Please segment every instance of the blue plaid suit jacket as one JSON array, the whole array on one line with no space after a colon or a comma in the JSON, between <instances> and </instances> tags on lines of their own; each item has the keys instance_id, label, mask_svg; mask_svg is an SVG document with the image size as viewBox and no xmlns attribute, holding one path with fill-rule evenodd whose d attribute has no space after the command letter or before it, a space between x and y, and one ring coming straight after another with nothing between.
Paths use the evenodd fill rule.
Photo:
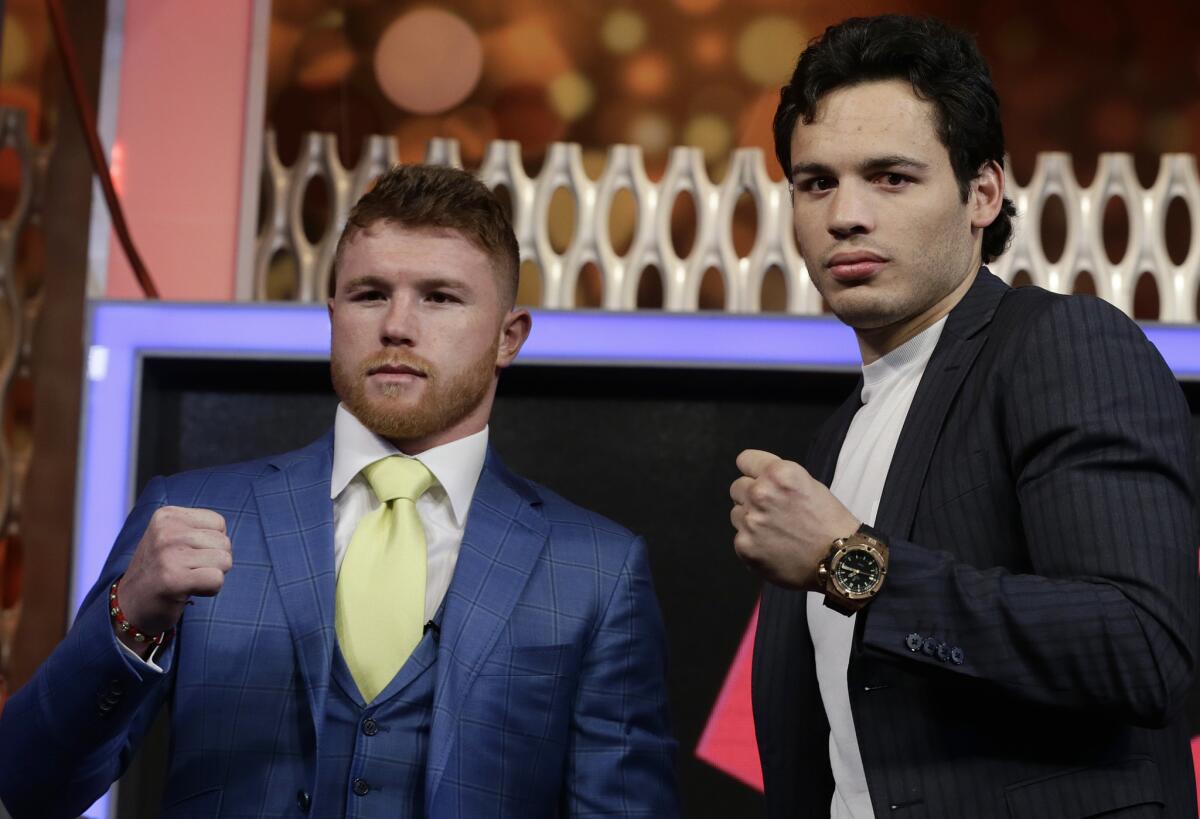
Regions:
<instances>
[{"instance_id":1,"label":"blue plaid suit jacket","mask_svg":"<svg viewBox=\"0 0 1200 819\"><path fill-rule=\"evenodd\" d=\"M992 819L1108 817L1196 819L1196 794L1183 705L1194 673L1200 612L1193 432L1186 401L1168 366L1134 323L1100 299L1052 295L1037 288L1011 289L984 268L963 300L952 310L911 405L888 472L875 524L891 541L889 574L878 597L858 614L846 680L875 816ZM753 700L769 818L828 817L834 784L829 764L828 726L817 683L804 594L768 585L762 599L753 666ZM859 398L857 389L823 429L807 459L808 471L828 485Z\"/></svg>"},{"instance_id":2,"label":"blue plaid suit jacket","mask_svg":"<svg viewBox=\"0 0 1200 819\"><path fill-rule=\"evenodd\" d=\"M298 816L297 791L311 789L323 750L320 732L335 645L331 433L304 449L283 456L151 480L133 509L104 569L67 636L31 681L12 697L0 718L0 798L16 818L74 816L107 788L120 773L164 699L171 708L172 753L163 816ZM442 618L425 786L426 815L432 819L561 816L677 816L672 741L666 715L663 631L642 541L628 531L512 474L489 452L474 499ZM164 505L210 508L226 516L235 561L219 596L196 600L184 615L176 641L158 660L166 673L150 675L120 653L107 623L106 590L127 564L154 510Z\"/></svg>"}]
</instances>

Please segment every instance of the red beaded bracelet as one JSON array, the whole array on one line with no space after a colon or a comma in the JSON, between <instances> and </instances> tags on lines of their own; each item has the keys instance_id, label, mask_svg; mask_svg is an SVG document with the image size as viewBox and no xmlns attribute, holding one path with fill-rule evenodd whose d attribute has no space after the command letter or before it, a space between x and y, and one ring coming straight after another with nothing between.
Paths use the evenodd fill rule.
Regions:
<instances>
[{"instance_id":1,"label":"red beaded bracelet","mask_svg":"<svg viewBox=\"0 0 1200 819\"><path fill-rule=\"evenodd\" d=\"M122 577L118 577L110 588L110 615L115 626L124 634L128 634L135 641L161 646L167 643L174 631L174 627L156 635L150 635L140 630L129 621L120 607L118 597L118 585Z\"/></svg>"}]
</instances>

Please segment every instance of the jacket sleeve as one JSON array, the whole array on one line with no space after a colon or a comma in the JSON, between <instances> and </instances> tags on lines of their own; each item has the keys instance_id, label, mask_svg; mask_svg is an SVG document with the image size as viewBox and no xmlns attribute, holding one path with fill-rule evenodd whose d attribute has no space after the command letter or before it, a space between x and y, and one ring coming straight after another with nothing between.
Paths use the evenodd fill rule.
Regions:
<instances>
[{"instance_id":1,"label":"jacket sleeve","mask_svg":"<svg viewBox=\"0 0 1200 819\"><path fill-rule=\"evenodd\" d=\"M151 480L129 516L98 580L83 602L68 633L27 684L14 693L0 713L0 800L15 819L78 816L120 776L154 717L170 683L175 648L170 645L155 658L161 673L127 656L112 631L108 610L107 592L114 579L124 571L154 511L166 503L162 479Z\"/></svg>"},{"instance_id":2,"label":"jacket sleeve","mask_svg":"<svg viewBox=\"0 0 1200 819\"><path fill-rule=\"evenodd\" d=\"M674 765L676 744L671 735L667 711L665 634L651 579L644 541L633 539L624 565L583 657L580 680L573 711L564 793L564 817L604 816L672 818L680 816Z\"/></svg>"},{"instance_id":3,"label":"jacket sleeve","mask_svg":"<svg viewBox=\"0 0 1200 819\"><path fill-rule=\"evenodd\" d=\"M893 539L887 581L878 598L859 615L862 651L1000 687L1009 697L1055 707L1102 710L1139 725L1162 726L1186 696L1193 677L1198 620L1197 529L1192 420L1176 379L1136 325L1106 303L1090 298L1056 298L1032 320L1019 340L1019 351L1000 364L999 410L1029 566L1027 573L969 566L923 544Z\"/></svg>"}]
</instances>

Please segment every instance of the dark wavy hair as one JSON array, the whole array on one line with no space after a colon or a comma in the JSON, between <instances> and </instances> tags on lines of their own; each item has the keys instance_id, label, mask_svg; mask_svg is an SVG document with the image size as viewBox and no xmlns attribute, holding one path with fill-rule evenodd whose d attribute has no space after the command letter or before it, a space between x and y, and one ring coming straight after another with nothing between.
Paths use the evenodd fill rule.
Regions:
<instances>
[{"instance_id":1,"label":"dark wavy hair","mask_svg":"<svg viewBox=\"0 0 1200 819\"><path fill-rule=\"evenodd\" d=\"M361 232L381 222L416 229L454 230L480 249L492 260L500 285L501 298L511 307L517 294L520 261L518 243L510 220L497 196L470 172L449 167L416 164L395 166L380 176L372 188L361 197L351 210L337 245L328 289L331 299L335 291L337 271L345 247Z\"/></svg>"},{"instance_id":2,"label":"dark wavy hair","mask_svg":"<svg viewBox=\"0 0 1200 819\"><path fill-rule=\"evenodd\" d=\"M947 149L963 202L967 200L970 184L988 160L1004 165L1005 145L997 94L986 63L971 36L934 19L892 15L850 19L828 28L803 51L789 83L782 88L773 126L776 155L787 178L791 178L790 143L798 119L811 124L820 100L831 91L869 81L892 79L907 79L916 95L936 107L938 136ZM986 263L1003 253L1011 237L1015 206L1006 196L996 220L983 231L982 260Z\"/></svg>"}]
</instances>

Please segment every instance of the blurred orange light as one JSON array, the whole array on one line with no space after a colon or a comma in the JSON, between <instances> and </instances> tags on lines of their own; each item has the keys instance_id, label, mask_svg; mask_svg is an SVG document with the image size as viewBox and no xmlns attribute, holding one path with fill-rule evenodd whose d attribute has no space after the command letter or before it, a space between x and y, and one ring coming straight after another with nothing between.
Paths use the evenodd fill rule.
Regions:
<instances>
[{"instance_id":1,"label":"blurred orange light","mask_svg":"<svg viewBox=\"0 0 1200 819\"><path fill-rule=\"evenodd\" d=\"M482 46L474 30L458 16L438 9L424 8L407 13L398 18L386 29L377 46L374 61L376 78L382 91L396 106L412 112L427 114L445 111L462 102L474 89L481 75L483 61Z\"/></svg>"},{"instance_id":2,"label":"blurred orange light","mask_svg":"<svg viewBox=\"0 0 1200 819\"><path fill-rule=\"evenodd\" d=\"M666 57L656 52L649 52L637 56L630 61L625 74L626 84L632 93L645 97L658 97L665 93L671 83L671 66Z\"/></svg>"},{"instance_id":3,"label":"blurred orange light","mask_svg":"<svg viewBox=\"0 0 1200 819\"><path fill-rule=\"evenodd\" d=\"M707 30L701 32L694 37L692 52L695 62L702 67L711 68L718 66L727 59L729 51L729 45L727 37L723 32L716 30Z\"/></svg>"},{"instance_id":4,"label":"blurred orange light","mask_svg":"<svg viewBox=\"0 0 1200 819\"><path fill-rule=\"evenodd\" d=\"M543 85L550 78L572 69L572 62L551 20L535 16L531 16L487 32L483 37L488 73L488 84L496 88L524 85Z\"/></svg>"}]
</instances>

